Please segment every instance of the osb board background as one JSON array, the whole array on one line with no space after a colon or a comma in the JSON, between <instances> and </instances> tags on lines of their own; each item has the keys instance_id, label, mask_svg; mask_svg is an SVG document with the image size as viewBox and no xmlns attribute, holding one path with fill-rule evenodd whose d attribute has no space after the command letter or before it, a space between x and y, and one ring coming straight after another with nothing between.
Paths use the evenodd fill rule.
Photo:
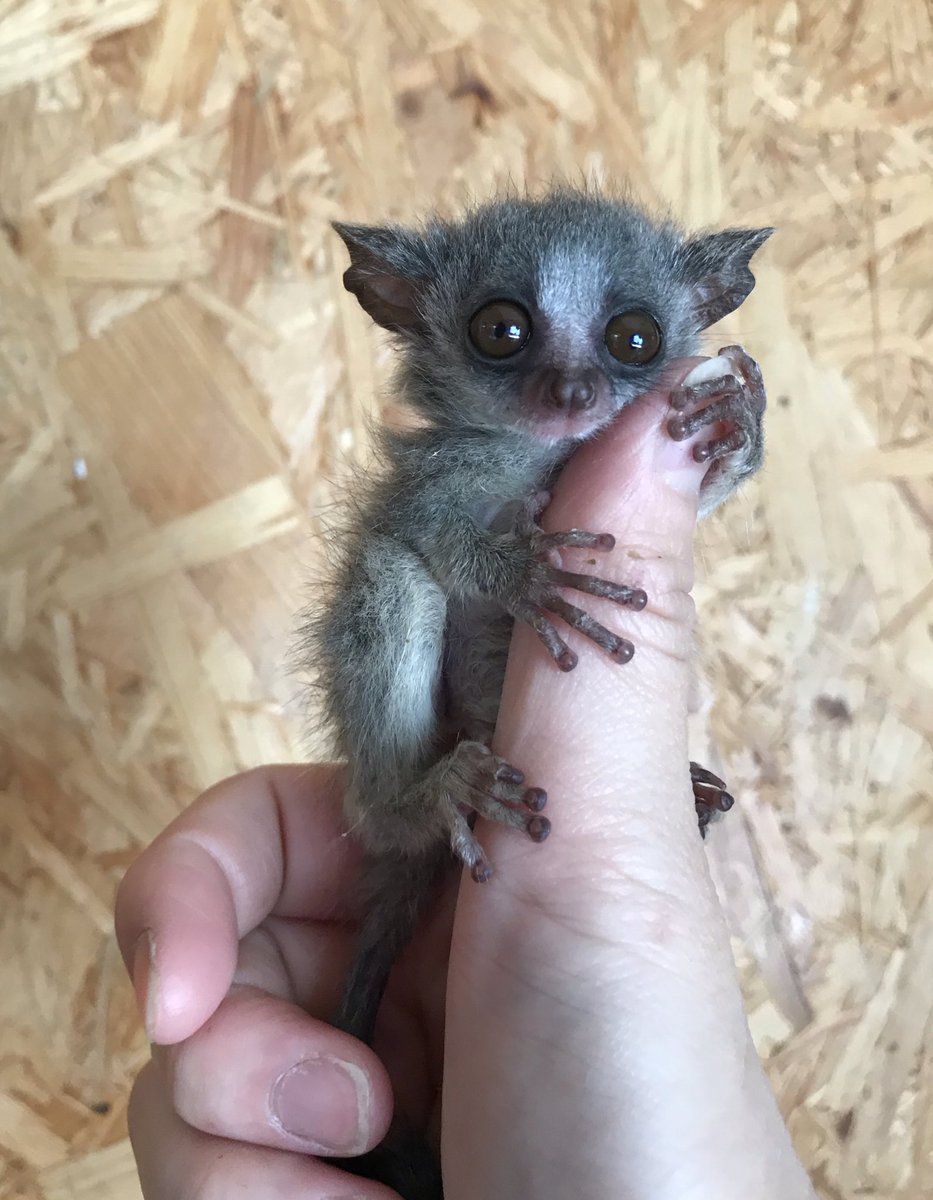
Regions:
<instances>
[{"instance_id":1,"label":"osb board background","mask_svg":"<svg viewBox=\"0 0 933 1200\"><path fill-rule=\"evenodd\" d=\"M139 1195L124 1129L125 1097L146 1050L110 930L114 885L135 854L202 786L237 768L302 754L300 708L286 662L293 615L315 570L315 536L344 463L365 451L365 416L378 401L388 353L339 285L344 257L327 221L410 217L435 204L446 211L507 181L535 185L555 174L629 180L648 202L668 204L689 223L775 223L781 231L760 257L757 293L710 345L741 337L763 364L772 399L767 470L704 531L700 578L702 702L695 724L697 752L723 767L742 801L711 845L756 1037L794 1136L824 1198L933 1195L933 894L930 890L933 703L933 440L931 436L931 210L933 33L924 0L828 2L483 0L0 0L0 357L2 381L0 949L0 1198L128 1200Z\"/></svg>"}]
</instances>

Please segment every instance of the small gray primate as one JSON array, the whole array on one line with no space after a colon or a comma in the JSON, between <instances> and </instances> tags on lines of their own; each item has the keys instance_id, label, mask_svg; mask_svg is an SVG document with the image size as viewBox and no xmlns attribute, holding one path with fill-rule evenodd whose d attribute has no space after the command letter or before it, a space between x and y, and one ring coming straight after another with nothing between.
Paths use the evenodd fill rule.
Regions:
<instances>
[{"instance_id":1,"label":"small gray primate","mask_svg":"<svg viewBox=\"0 0 933 1200\"><path fill-rule=\"evenodd\" d=\"M475 814L514 827L539 842L549 833L543 789L525 786L523 772L490 752L513 621L530 623L558 668L569 672L578 660L561 633L561 623L594 642L616 663L628 662L634 648L567 598L568 591L601 596L637 611L648 602L643 590L563 568L558 554L563 548L612 549L613 535L577 530L547 534L537 525L556 475L573 450L658 381L668 363L696 352L700 332L740 305L755 286L748 262L772 230L734 229L691 237L626 202L561 189L539 200L509 198L486 204L456 223L432 221L422 229L336 225L352 260L343 281L372 319L394 335L402 352L395 394L423 420L415 431L382 433L380 471L356 483L352 522L340 542L340 559L329 604L307 622L309 661L323 684L326 714L348 768L346 819L365 850L360 946L334 1023L369 1042L389 971L444 872L459 861L481 882L492 870L472 826ZM726 348L732 374L676 389L668 431L676 440L719 425L719 435L693 448L696 459L711 463L701 491L701 512L709 512L760 466L765 395L758 367L739 347ZM732 806L721 779L690 764L701 833L714 811ZM409 1200L440 1195L440 1183L393 1180Z\"/></svg>"}]
</instances>

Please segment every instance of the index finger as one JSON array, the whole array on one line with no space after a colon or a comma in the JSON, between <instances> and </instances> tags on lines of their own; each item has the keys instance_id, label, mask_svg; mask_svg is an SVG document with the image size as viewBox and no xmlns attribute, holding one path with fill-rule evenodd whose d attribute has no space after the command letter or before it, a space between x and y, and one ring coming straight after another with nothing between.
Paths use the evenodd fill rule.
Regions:
<instances>
[{"instance_id":1,"label":"index finger","mask_svg":"<svg viewBox=\"0 0 933 1200\"><path fill-rule=\"evenodd\" d=\"M145 1015L148 1036L153 1043L170 1044L190 1036L214 1012L231 984L236 966L239 939L270 914L316 920L342 920L350 915L348 882L355 868L356 852L343 823L340 800L343 778L341 769L329 766L282 765L261 768L227 779L205 793L141 854L122 881L116 901L116 934Z\"/></svg>"}]
</instances>

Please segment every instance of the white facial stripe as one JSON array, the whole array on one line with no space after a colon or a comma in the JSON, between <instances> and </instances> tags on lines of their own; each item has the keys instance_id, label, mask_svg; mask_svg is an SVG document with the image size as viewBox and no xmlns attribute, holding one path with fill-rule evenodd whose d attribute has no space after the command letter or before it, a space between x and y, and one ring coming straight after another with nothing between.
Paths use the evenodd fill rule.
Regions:
<instances>
[{"instance_id":1,"label":"white facial stripe","mask_svg":"<svg viewBox=\"0 0 933 1200\"><path fill-rule=\"evenodd\" d=\"M541 264L537 281L539 306L548 318L552 330L551 345L555 355L569 362L589 357L590 332L594 321L600 312L607 285L604 264L588 248L563 245L556 248Z\"/></svg>"}]
</instances>

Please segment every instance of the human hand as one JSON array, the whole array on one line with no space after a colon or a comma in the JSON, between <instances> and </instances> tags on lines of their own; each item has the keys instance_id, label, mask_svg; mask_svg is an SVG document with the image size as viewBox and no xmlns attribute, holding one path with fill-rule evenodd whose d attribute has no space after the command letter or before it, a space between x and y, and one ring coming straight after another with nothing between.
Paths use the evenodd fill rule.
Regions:
<instances>
[{"instance_id":1,"label":"human hand","mask_svg":"<svg viewBox=\"0 0 933 1200\"><path fill-rule=\"evenodd\" d=\"M494 883L480 888L467 879L457 907L444 1029L444 972L454 896L442 904L392 977L374 1053L319 1020L333 1007L352 947L348 900L356 859L339 823L339 775L324 768L272 768L230 780L208 793L143 855L122 886L117 915L121 946L144 998L150 1038L161 1045L134 1092L129 1121L147 1200L175 1199L199 1185L199 1196L305 1197L389 1197L391 1192L315 1159L315 1152L356 1153L378 1143L389 1122L392 1086L410 1121L431 1123L445 1040L443 1145L446 1200L469 1197L708 1196L804 1197L812 1194L787 1139L747 1032L722 919L705 867L687 774L686 711L693 614L689 596L692 535L702 468L660 432L666 398L656 394L628 412L611 433L581 450L565 472L544 525L612 529L617 537L615 577L645 586L650 606L637 616L612 610L598 616L637 644L634 662L622 668L582 644L578 670L560 676L525 630L515 636L496 749L549 789L555 834L542 849L483 825L481 836L497 868ZM303 1114L305 1138L289 1131L274 1104L291 1090ZM345 1062L350 1075L313 1075L309 1065ZM145 930L152 931L155 958L147 978Z\"/></svg>"}]
</instances>

